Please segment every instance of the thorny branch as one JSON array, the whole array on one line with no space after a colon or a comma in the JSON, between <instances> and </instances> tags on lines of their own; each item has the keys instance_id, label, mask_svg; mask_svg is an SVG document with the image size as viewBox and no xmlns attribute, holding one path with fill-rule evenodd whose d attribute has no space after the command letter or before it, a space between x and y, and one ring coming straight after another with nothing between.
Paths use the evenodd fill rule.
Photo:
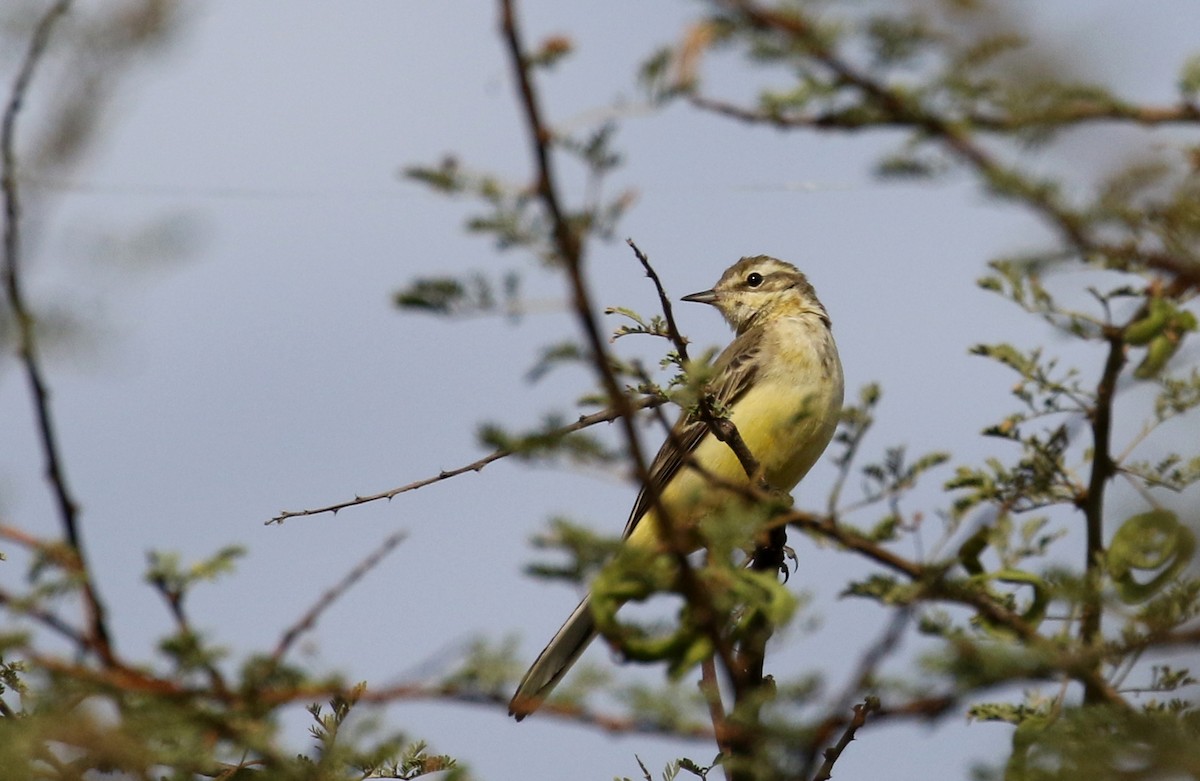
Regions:
<instances>
[{"instance_id":1,"label":"thorny branch","mask_svg":"<svg viewBox=\"0 0 1200 781\"><path fill-rule=\"evenodd\" d=\"M284 511L267 521L268 525L282 522L290 518L329 513L335 514L343 509L382 500L389 500L401 494L470 472L478 472L491 463L514 454L514 449L501 448L469 464L449 470L443 470L434 476L422 479L379 493L355 497L349 500L325 506L295 511ZM561 436L579 431L599 423L610 422L624 414L613 407L581 417L577 420L552 432L554 436ZM658 397L646 397L629 401L630 408L637 410L656 407L665 403L667 399Z\"/></svg>"},{"instance_id":2,"label":"thorny branch","mask_svg":"<svg viewBox=\"0 0 1200 781\"><path fill-rule=\"evenodd\" d=\"M832 777L833 766L854 739L858 729L865 725L868 714L880 709L880 701L874 697L869 697L862 703L853 706L854 717L846 727L838 743L824 752L824 762L813 777L813 781L826 781Z\"/></svg>"}]
</instances>

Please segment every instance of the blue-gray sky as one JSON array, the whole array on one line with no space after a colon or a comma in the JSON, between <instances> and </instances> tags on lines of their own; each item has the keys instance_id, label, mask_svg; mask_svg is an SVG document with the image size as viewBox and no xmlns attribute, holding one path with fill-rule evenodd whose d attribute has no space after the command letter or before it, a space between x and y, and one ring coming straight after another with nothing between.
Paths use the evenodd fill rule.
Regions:
<instances>
[{"instance_id":1,"label":"blue-gray sky","mask_svg":"<svg viewBox=\"0 0 1200 781\"><path fill-rule=\"evenodd\" d=\"M82 167L48 193L53 208L40 230L29 284L39 305L71 309L84 330L49 363L69 473L83 508L84 531L122 650L143 656L171 622L141 578L147 549L170 549L195 558L235 541L251 548L237 575L194 595L193 617L236 651L265 648L327 588L391 531L407 528L409 540L326 615L304 648L316 666L382 685L396 680L472 635L520 634L530 659L574 605L577 594L522 577L530 536L560 512L616 532L635 490L618 478L502 463L388 502L265 528L273 514L387 489L476 459L478 422L533 425L548 408L568 413L591 380L582 370L564 370L533 386L522 378L542 347L572 329L560 281L518 253L500 254L459 227L471 204L445 200L397 177L399 168L454 153L466 164L525 182L530 163L491 2L454 0L432 3L215 0L194 6L175 41L126 77L108 113L101 142ZM990 257L1043 245L1046 231L1019 211L995 207L964 176L934 185L881 183L868 176L871 163L897 139L879 133L836 138L755 130L676 108L623 119L615 141L627 159L608 186L636 188L640 199L618 231L639 241L675 296L706 288L738 256L769 252L806 270L832 315L851 397L864 382L881 381L886 395L866 452L905 442L913 453L943 448L966 460L996 448L972 434L1010 409L1004 372L965 352L978 340L1045 341L1045 331L973 284ZM607 736L540 716L518 725L496 710L405 703L388 709L389 721L467 761L484 778L554 779L638 774L634 753L655 771L680 753L707 760L713 747ZM558 32L574 38L579 52L541 80L551 122L583 122L592 109L635 98L634 69L652 47L678 39L696 4L553 1L520 4L530 42ZM1029 5L1036 24L1081 70L1130 94L1169 101L1179 66L1194 45L1193 4L1179 0L1148 5L1113 1ZM857 777L887 757L890 779L945 777L1004 748L1009 729L951 719L942 728L900 727L865 733L839 763L839 776ZM828 630L815 636L792 635L777 672L831 669L834 691L882 614L867 605L833 601L842 580L829 555L800 540L801 569L791 583L814 594ZM514 324L498 319L440 320L394 311L389 294L420 274L523 271L529 294L553 305ZM0 366L0 510L8 522L52 530L23 384L8 361ZM627 248L620 242L592 247L589 270L599 303L653 311L655 298ZM101 241L158 226L186 227L183 255L133 258ZM1075 149L1035 153L1040 165L1089 168L1112 154L1113 137L1083 135ZM684 330L699 344L722 344L729 336L713 310L684 306L676 310ZM823 465L797 491L801 506L822 501L833 473Z\"/></svg>"}]
</instances>

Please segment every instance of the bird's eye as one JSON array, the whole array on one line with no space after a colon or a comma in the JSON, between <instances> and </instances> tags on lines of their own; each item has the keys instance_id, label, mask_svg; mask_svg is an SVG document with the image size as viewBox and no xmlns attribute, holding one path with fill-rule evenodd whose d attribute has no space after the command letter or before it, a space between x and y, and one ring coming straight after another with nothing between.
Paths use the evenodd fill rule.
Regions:
<instances>
[{"instance_id":1,"label":"bird's eye","mask_svg":"<svg viewBox=\"0 0 1200 781\"><path fill-rule=\"evenodd\" d=\"M753 272L747 276L746 281L747 285L752 288L758 287L764 280L763 276L757 272Z\"/></svg>"}]
</instances>

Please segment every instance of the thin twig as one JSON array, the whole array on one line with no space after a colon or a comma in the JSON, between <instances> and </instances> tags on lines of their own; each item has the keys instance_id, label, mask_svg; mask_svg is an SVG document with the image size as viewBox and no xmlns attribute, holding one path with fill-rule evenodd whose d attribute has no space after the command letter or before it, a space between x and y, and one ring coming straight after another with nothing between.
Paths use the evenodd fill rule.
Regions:
<instances>
[{"instance_id":1,"label":"thin twig","mask_svg":"<svg viewBox=\"0 0 1200 781\"><path fill-rule=\"evenodd\" d=\"M868 714L880 709L880 700L875 697L867 697L863 703L858 704L853 707L854 717L847 726L837 744L825 750L824 755L824 762L813 777L813 781L826 781L832 777L833 766L854 739L858 729L865 725Z\"/></svg>"},{"instance_id":2,"label":"thin twig","mask_svg":"<svg viewBox=\"0 0 1200 781\"><path fill-rule=\"evenodd\" d=\"M64 619L56 614L33 603L27 598L23 598L0 589L0 604L7 608L15 615L25 615L60 635L69 641L81 652L85 652L88 647L88 639Z\"/></svg>"},{"instance_id":3,"label":"thin twig","mask_svg":"<svg viewBox=\"0 0 1200 781\"><path fill-rule=\"evenodd\" d=\"M716 673L714 658L710 656L701 662L701 679L699 687L707 705L718 749L721 755L727 757L731 756L732 748L728 741L728 727L726 713L721 698L720 688Z\"/></svg>"},{"instance_id":4,"label":"thin twig","mask_svg":"<svg viewBox=\"0 0 1200 781\"><path fill-rule=\"evenodd\" d=\"M898 649L900 639L911 618L912 606L903 606L893 617L884 631L862 656L855 672L850 678L841 695L834 700L830 710L830 715L823 724L816 729L800 777L808 777L816 762L825 735L830 734L841 714L851 707L851 702L858 697L873 677L885 657Z\"/></svg>"},{"instance_id":5,"label":"thin twig","mask_svg":"<svg viewBox=\"0 0 1200 781\"><path fill-rule=\"evenodd\" d=\"M763 490L770 490L762 474L760 464L742 438L732 421L716 414L713 408L713 401L707 394L701 394L697 405L699 416L708 426L711 433L719 440L727 444L732 450L750 479L758 482ZM645 254L631 238L626 241L643 267L647 276L652 280L659 298L667 328L667 335L679 356L683 367L688 361L687 340L679 330L673 315L672 305L659 277Z\"/></svg>"},{"instance_id":6,"label":"thin twig","mask_svg":"<svg viewBox=\"0 0 1200 781\"><path fill-rule=\"evenodd\" d=\"M657 273L650 262L648 257L635 242L632 238L627 238L626 242L641 264L647 276L653 283L660 301L668 333L668 337L678 354L682 365L686 365L689 359L687 348L688 341L682 334L678 327L673 314L673 306Z\"/></svg>"},{"instance_id":7,"label":"thin twig","mask_svg":"<svg viewBox=\"0 0 1200 781\"><path fill-rule=\"evenodd\" d=\"M336 584L321 595L311 608L283 633L272 655L272 662L279 663L290 648L301 634L312 629L316 624L321 614L373 569L395 548L406 538L408 532L398 531L388 536L380 545L361 561Z\"/></svg>"},{"instance_id":8,"label":"thin twig","mask_svg":"<svg viewBox=\"0 0 1200 781\"><path fill-rule=\"evenodd\" d=\"M443 470L437 475L419 480L379 493L361 496L325 506L295 511L283 511L264 523L268 525L281 523L290 518L329 513L335 514L343 509L382 500L390 500L400 494L425 487L432 484L470 472L478 472L491 463L514 454L514 449L501 448L469 464L449 470ZM603 422L611 422L623 414L615 409L609 409L583 416L576 421L552 432L553 436L569 434ZM667 399L659 397L646 397L628 402L633 410L657 407L665 403Z\"/></svg>"},{"instance_id":9,"label":"thin twig","mask_svg":"<svg viewBox=\"0 0 1200 781\"><path fill-rule=\"evenodd\" d=\"M178 632L183 637L195 637L197 634L193 628L189 617L184 608L184 597L186 592L182 586L170 584L166 578L154 577L151 584L159 591L167 605L175 621ZM199 663L205 671L215 691L221 693L227 691L227 684L223 674L210 658L204 657Z\"/></svg>"}]
</instances>

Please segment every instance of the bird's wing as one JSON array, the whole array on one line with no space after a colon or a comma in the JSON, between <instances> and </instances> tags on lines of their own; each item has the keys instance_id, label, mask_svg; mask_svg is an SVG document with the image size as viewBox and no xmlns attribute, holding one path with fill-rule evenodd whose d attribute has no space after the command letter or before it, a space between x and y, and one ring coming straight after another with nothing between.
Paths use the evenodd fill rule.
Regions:
<instances>
[{"instance_id":1,"label":"bird's wing","mask_svg":"<svg viewBox=\"0 0 1200 781\"><path fill-rule=\"evenodd\" d=\"M694 420L685 411L673 426L670 433L648 468L648 480L639 492L623 533L623 537L628 537L648 510L653 506L653 500L671 480L685 462L686 454L694 451L704 437L711 435L708 425L702 420ZM719 355L714 364L714 376L708 386L718 406L728 408L744 395L753 382L759 365L756 359L762 347L761 331L754 329L740 335Z\"/></svg>"}]
</instances>

